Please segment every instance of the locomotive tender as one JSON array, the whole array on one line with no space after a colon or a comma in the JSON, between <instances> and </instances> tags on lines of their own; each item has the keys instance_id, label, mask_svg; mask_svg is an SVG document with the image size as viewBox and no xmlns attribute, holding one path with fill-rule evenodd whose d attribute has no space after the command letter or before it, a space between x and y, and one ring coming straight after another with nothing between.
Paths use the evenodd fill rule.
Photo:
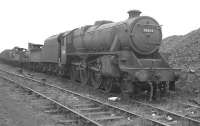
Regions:
<instances>
[{"instance_id":1,"label":"locomotive tender","mask_svg":"<svg viewBox=\"0 0 200 126\"><path fill-rule=\"evenodd\" d=\"M162 40L162 34L161 27L156 20L148 16L140 16L141 12L138 10L132 10L128 12L129 16L127 20L120 22L115 22L103 20L101 21L96 21L94 25L90 25L64 32L50 37L46 39L43 46L33 44L29 44L29 67L35 70L54 73L61 75L67 75L73 80L79 80L83 85L88 84L92 85L96 89L101 88L107 92L113 91L116 87L120 88L123 94L134 95L147 90L150 97L150 99L155 98L158 93L165 93L168 89L173 90L175 89L175 84L176 78L175 73L175 69L170 68L167 63L158 51Z\"/></svg>"}]
</instances>

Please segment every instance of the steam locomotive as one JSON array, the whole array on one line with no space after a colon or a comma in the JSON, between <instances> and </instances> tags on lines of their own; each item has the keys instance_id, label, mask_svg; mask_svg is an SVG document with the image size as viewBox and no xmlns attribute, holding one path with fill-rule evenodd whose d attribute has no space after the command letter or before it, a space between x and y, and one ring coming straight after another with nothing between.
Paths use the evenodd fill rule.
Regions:
<instances>
[{"instance_id":1,"label":"steam locomotive","mask_svg":"<svg viewBox=\"0 0 200 126\"><path fill-rule=\"evenodd\" d=\"M140 16L141 12L138 10L132 10L128 12L129 16L127 20L119 22L115 22L104 20L95 22L94 25L88 25L58 34L50 37L45 40L44 45L29 43L27 54L29 59L23 61L23 65L33 70L37 71L57 74L60 76L67 76L74 81L79 81L83 85L90 84L95 90L100 88L106 92L111 92L117 88L121 90L122 94L133 96L142 92L147 92L150 100L155 99L158 94L163 94L169 90L175 90L175 82L177 78L175 74L176 70L171 68L160 53L158 52L162 38L162 34L161 27L156 20L148 16Z\"/></svg>"}]
</instances>

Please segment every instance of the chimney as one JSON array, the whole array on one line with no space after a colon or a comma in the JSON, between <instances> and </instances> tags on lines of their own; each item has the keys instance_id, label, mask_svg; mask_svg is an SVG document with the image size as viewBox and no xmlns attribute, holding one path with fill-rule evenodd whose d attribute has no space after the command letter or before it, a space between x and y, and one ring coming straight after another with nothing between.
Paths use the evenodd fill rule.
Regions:
<instances>
[{"instance_id":1,"label":"chimney","mask_svg":"<svg viewBox=\"0 0 200 126\"><path fill-rule=\"evenodd\" d=\"M142 11L136 10L130 10L129 12L128 10L129 18L129 19L132 18L139 16L140 16L141 12Z\"/></svg>"}]
</instances>

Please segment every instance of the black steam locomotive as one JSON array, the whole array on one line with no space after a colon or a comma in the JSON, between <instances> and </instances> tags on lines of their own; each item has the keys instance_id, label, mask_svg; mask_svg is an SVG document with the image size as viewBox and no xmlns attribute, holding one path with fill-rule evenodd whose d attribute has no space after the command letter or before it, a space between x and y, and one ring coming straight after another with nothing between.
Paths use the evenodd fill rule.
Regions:
<instances>
[{"instance_id":1,"label":"black steam locomotive","mask_svg":"<svg viewBox=\"0 0 200 126\"><path fill-rule=\"evenodd\" d=\"M33 70L50 73L54 73L60 76L67 76L76 81L80 81L82 85L89 84L93 86L96 89L100 88L107 92L110 92L116 88L120 88L122 93L133 96L147 90L150 99L155 98L158 93L162 94L169 90L174 90L176 78L175 69L170 68L168 64L158 51L161 43L162 37L161 27L156 20L148 16L140 16L141 12L137 10L132 10L128 12L129 16L127 20L120 22L115 22L104 20L100 21L96 21L94 25L88 25L58 34L50 37L45 40L44 45L41 45L29 43L29 47L27 52L23 52L28 55L28 59L22 61L22 64Z\"/></svg>"}]
</instances>

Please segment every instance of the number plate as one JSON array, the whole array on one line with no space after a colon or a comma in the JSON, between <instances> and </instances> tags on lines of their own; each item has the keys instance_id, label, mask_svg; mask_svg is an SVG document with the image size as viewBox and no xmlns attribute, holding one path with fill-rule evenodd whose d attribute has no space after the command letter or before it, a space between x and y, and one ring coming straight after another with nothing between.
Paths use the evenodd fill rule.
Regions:
<instances>
[{"instance_id":1,"label":"number plate","mask_svg":"<svg viewBox=\"0 0 200 126\"><path fill-rule=\"evenodd\" d=\"M143 32L148 33L153 33L154 31L154 29L149 28L145 28L144 27Z\"/></svg>"}]
</instances>

